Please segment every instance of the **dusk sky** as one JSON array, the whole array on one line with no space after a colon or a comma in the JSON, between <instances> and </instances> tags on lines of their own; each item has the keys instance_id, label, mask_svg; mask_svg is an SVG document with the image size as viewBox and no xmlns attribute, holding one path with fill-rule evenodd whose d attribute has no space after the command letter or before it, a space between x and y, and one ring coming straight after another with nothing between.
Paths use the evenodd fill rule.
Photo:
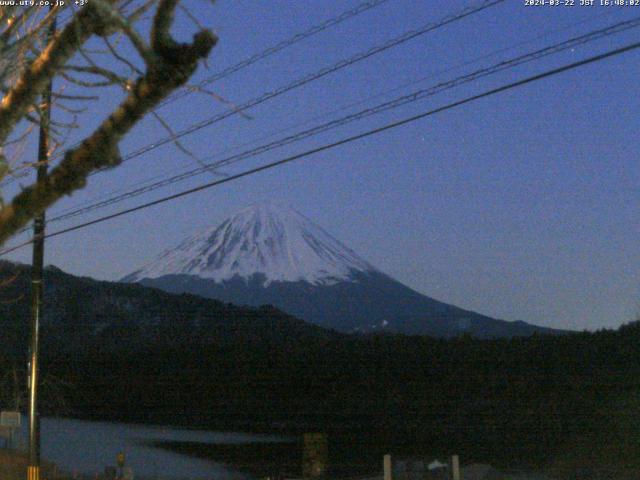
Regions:
<instances>
[{"instance_id":1,"label":"dusk sky","mask_svg":"<svg viewBox=\"0 0 640 480\"><path fill-rule=\"evenodd\" d=\"M378 268L427 296L498 318L579 330L618 326L640 316L639 187L640 49L434 115L425 119L264 172L47 241L45 261L73 274L111 280L121 278L194 231L216 224L246 205L268 201L289 205L317 223ZM183 138L183 144L205 161L213 161L382 102L621 21L640 17L640 7L597 6L525 6L525 0L509 0L378 54L245 111L251 118L236 115ZM479 2L440 0L390 0L208 86L211 90L236 106L306 75ZM365 1L218 0L213 6L203 0L186 3L201 23L213 29L220 39L205 68L197 70L196 82ZM466 84L431 97L220 169L232 174L450 103L517 80L640 40L640 29L636 28ZM130 190L148 182L199 166L171 143L135 158L112 171L92 176L85 190L55 205L49 216ZM195 92L159 110L175 132L229 109L229 105ZM50 232L214 180L209 172L127 201L48 226ZM152 117L146 118L120 146L124 155L168 134ZM118 96L94 103L75 139L92 129ZM180 17L175 32L186 37L196 29L188 19ZM29 247L10 255L11 259L30 262ZM7 243L8 247L28 237L20 236Z\"/></svg>"}]
</instances>

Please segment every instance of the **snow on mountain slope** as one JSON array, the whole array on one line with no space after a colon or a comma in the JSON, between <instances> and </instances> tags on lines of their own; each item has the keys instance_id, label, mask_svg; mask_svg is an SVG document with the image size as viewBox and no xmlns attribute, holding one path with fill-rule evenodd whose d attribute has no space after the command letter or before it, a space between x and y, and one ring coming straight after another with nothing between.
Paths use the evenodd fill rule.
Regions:
<instances>
[{"instance_id":1,"label":"snow on mountain slope","mask_svg":"<svg viewBox=\"0 0 640 480\"><path fill-rule=\"evenodd\" d=\"M483 338L522 336L534 333L559 333L522 322L506 322L436 300L413 290L376 269L311 221L293 209L267 205L256 205L241 211L218 226L192 236L173 249L166 251L146 266L122 279L123 282L134 282L178 294L186 293L242 305L271 305L299 319L344 333L380 331L440 337L451 337L466 333Z\"/></svg>"},{"instance_id":2,"label":"snow on mountain slope","mask_svg":"<svg viewBox=\"0 0 640 480\"><path fill-rule=\"evenodd\" d=\"M264 274L264 287L273 282L294 281L305 281L315 285L330 285L350 278L354 272L368 272L377 270L306 217L291 208L267 204L248 207L226 220L219 226L202 231L188 238L175 248L165 251L150 263L122 280L133 282L146 278L152 279L168 275L191 275L220 282L238 277L249 278L256 274Z\"/></svg>"}]
</instances>

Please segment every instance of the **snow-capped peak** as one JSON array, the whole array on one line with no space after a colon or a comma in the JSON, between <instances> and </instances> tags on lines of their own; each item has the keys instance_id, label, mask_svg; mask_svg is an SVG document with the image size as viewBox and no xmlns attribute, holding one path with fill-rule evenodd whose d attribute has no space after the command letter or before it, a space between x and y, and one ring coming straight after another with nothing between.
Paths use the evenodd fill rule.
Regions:
<instances>
[{"instance_id":1,"label":"snow-capped peak","mask_svg":"<svg viewBox=\"0 0 640 480\"><path fill-rule=\"evenodd\" d=\"M265 286L275 281L306 281L315 285L329 285L344 280L348 280L354 272L376 271L373 267L313 222L292 208L265 204L248 207L224 221L221 225L204 230L186 239L174 249L167 250L149 264L124 279L128 281L138 281L144 278L156 278L168 275L187 274L221 282L235 277L248 278L256 274L264 274Z\"/></svg>"}]
</instances>

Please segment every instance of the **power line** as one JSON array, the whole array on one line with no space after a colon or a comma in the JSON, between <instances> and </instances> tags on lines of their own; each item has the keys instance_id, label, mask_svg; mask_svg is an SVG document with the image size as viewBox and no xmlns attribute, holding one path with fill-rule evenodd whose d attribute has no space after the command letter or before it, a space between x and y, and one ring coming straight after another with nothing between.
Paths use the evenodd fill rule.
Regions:
<instances>
[{"instance_id":1,"label":"power line","mask_svg":"<svg viewBox=\"0 0 640 480\"><path fill-rule=\"evenodd\" d=\"M609 10L604 14L592 15L575 22L556 29L546 31L536 36L509 46L498 49L439 71L430 74L417 80L413 80L385 91L351 103L309 119L295 126L306 125L334 114L365 103L371 100L379 98L407 87L478 62L496 55L542 39L552 35L598 19L610 16L620 10ZM84 213L84 209L94 209L114 203L114 195L125 192L120 196L130 198L136 195L143 187L151 190L158 184L157 179L163 181L175 178L176 182L182 180L182 175L199 174L192 170L181 172L181 168L169 173L173 175L167 179L164 174L156 175L129 186L113 190L108 193L93 199L94 203L84 207L74 205L59 211L57 216L48 221L54 221ZM214 155L207 157L212 160L216 156L235 149L257 143L258 140L270 138L282 132L291 131L292 127L277 130L253 140L239 144L235 147L228 147ZM217 162L204 166L208 169L216 166ZM127 192L129 188L135 187L140 184L140 188Z\"/></svg>"},{"instance_id":2,"label":"power line","mask_svg":"<svg viewBox=\"0 0 640 480\"><path fill-rule=\"evenodd\" d=\"M226 111L191 126L173 135L168 136L154 143L149 144L122 157L123 163L166 144L225 119L241 111L252 107L339 70L353 64L432 31L501 3L506 0L485 0L476 6L468 6L457 12L444 17L440 21L427 23L418 29L406 31L402 35L393 38L382 44L343 60L294 81L273 91L264 94L245 103L234 110ZM100 173L103 169L92 172L89 176ZM203 167L206 171L210 171L210 167Z\"/></svg>"},{"instance_id":3,"label":"power line","mask_svg":"<svg viewBox=\"0 0 640 480\"><path fill-rule=\"evenodd\" d=\"M203 87L228 76L303 40L325 30L359 14L376 7L384 3L389 0L373 0L361 4L356 7L328 20L305 31L299 33L240 62L224 69L212 75L198 83L198 87ZM164 106L192 93L195 90L187 88L167 98L159 104L157 108Z\"/></svg>"},{"instance_id":4,"label":"power line","mask_svg":"<svg viewBox=\"0 0 640 480\"><path fill-rule=\"evenodd\" d=\"M122 156L123 163L188 135L226 119L243 111L261 104L271 99L279 96L347 67L409 41L430 32L504 2L506 0L484 0L477 6L464 8L456 13L448 15L437 22L430 22L415 30L409 30L397 37L393 38L382 44L343 60L293 81L272 91L263 94L242 104L194 124L181 131L158 140ZM107 169L93 171L90 176L101 172ZM54 160L62 156L58 155Z\"/></svg>"},{"instance_id":5,"label":"power line","mask_svg":"<svg viewBox=\"0 0 640 480\"><path fill-rule=\"evenodd\" d=\"M226 119L243 111L256 106L335 72L409 41L430 32L504 2L506 0L484 0L477 6L465 7L456 13L446 16L437 22L430 22L415 30L410 30L379 45L300 78L273 91L267 92L236 107L194 124L178 132L146 145L121 157L123 163L181 138ZM89 176L96 174L109 169L102 169L92 172ZM63 156L59 155L51 160L52 161ZM79 143L71 147L75 148Z\"/></svg>"},{"instance_id":6,"label":"power line","mask_svg":"<svg viewBox=\"0 0 640 480\"><path fill-rule=\"evenodd\" d=\"M441 82L428 88L415 91L411 93L363 110L313 127L291 135L186 172L163 179L150 184L110 198L71 211L52 218L48 222L60 221L111 205L178 182L206 172L212 168L223 167L266 152L359 120L377 114L430 97L442 92L484 77L572 48L640 26L640 16L631 20L619 22L613 25L581 35L559 43L502 61L491 66L482 68L450 80Z\"/></svg>"},{"instance_id":7,"label":"power line","mask_svg":"<svg viewBox=\"0 0 640 480\"><path fill-rule=\"evenodd\" d=\"M302 152L237 174L146 203L45 235L43 238L50 238L61 235L141 210L210 188L236 180L292 162L330 149L375 135L469 103L549 77L631 51L640 48L640 41L620 48L538 74L466 98L380 127ZM28 241L0 252L0 257L32 243L36 239L32 238Z\"/></svg>"},{"instance_id":8,"label":"power line","mask_svg":"<svg viewBox=\"0 0 640 480\"><path fill-rule=\"evenodd\" d=\"M477 6L464 8L457 13L449 15L437 22L430 22L415 30L411 30L382 44L343 60L305 76L277 89L263 94L236 107L194 124L181 131L140 148L122 157L122 163L149 152L159 147L193 133L253 107L319 79L325 76L355 64L372 56L390 49L430 32L504 2L506 0L485 0Z\"/></svg>"},{"instance_id":9,"label":"power line","mask_svg":"<svg viewBox=\"0 0 640 480\"><path fill-rule=\"evenodd\" d=\"M270 47L216 73L199 83L197 87L202 87L228 76L289 47L301 41L311 37L358 15L381 5L390 0L370 0L356 6L304 31L298 33ZM151 111L155 111L159 108L164 106L192 93L194 89L186 89L167 98ZM52 157L51 161L55 161L63 156L61 153ZM69 148L77 148L82 142L77 142ZM74 14L70 14L64 21L71 19Z\"/></svg>"}]
</instances>

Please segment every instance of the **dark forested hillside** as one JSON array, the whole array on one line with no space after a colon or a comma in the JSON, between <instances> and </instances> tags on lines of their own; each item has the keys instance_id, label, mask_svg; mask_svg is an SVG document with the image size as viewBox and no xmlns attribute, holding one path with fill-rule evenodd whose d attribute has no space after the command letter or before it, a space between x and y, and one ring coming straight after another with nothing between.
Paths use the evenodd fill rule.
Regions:
<instances>
[{"instance_id":1,"label":"dark forested hillside","mask_svg":"<svg viewBox=\"0 0 640 480\"><path fill-rule=\"evenodd\" d=\"M303 342L311 338L328 339L339 334L300 321L271 307L245 308L187 294L177 295L137 285L98 281L69 275L54 267L46 267L45 280L42 340L57 352L61 349L75 353L95 347L104 353L114 350L128 350L132 348L188 346L197 343L202 344L231 342L235 336L244 342L271 343ZM18 353L24 350L29 329L30 307L29 267L0 261L0 281L6 282L0 289L0 311L4 324L0 336L8 351Z\"/></svg>"},{"instance_id":2,"label":"dark forested hillside","mask_svg":"<svg viewBox=\"0 0 640 480\"><path fill-rule=\"evenodd\" d=\"M639 325L633 325L616 332L583 333L570 336L504 340L438 340L421 337L380 336L353 338L311 339L303 343L264 344L245 342L240 339L224 344L201 344L194 348L160 348L122 352L115 356L78 355L50 368L82 389L84 397L73 398L73 411L94 416L229 429L294 432L323 430L352 450L362 448L362 454L381 454L386 450L408 453L426 451L444 454L457 452L471 459L507 466L598 463L639 461L637 437L640 433L640 380Z\"/></svg>"},{"instance_id":3,"label":"dark forested hillside","mask_svg":"<svg viewBox=\"0 0 640 480\"><path fill-rule=\"evenodd\" d=\"M173 295L136 285L122 285L75 278L49 268L42 371L66 383L64 413L70 415L190 425L195 427L294 432L317 430L329 432L333 441L363 455L385 451L451 453L508 466L528 464L583 473L573 478L590 478L589 464L616 470L622 479L625 467L639 468L640 401L640 324L634 323L615 331L489 340L464 337L449 340L396 335L346 336L316 328L269 308L255 309L241 308L187 295ZM27 289L22 277L2 291L11 302L2 303L2 366L5 370L25 356L28 311L25 299L18 298ZM42 405L50 413L54 403Z\"/></svg>"}]
</instances>

